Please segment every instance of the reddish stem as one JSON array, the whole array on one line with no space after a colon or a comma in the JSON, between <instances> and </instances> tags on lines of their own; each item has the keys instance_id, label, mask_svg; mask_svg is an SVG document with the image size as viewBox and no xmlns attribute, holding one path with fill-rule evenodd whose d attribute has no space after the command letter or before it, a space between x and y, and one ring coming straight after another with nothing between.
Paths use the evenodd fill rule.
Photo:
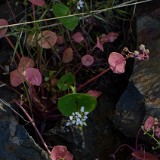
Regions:
<instances>
[{"instance_id":1,"label":"reddish stem","mask_svg":"<svg viewBox=\"0 0 160 160\"><path fill-rule=\"evenodd\" d=\"M35 6L32 2L32 5L33 14L34 22L36 20L35 13Z\"/></svg>"},{"instance_id":2,"label":"reddish stem","mask_svg":"<svg viewBox=\"0 0 160 160\"><path fill-rule=\"evenodd\" d=\"M15 48L13 44L7 36L6 35L4 36L7 41L12 48L13 49L15 50ZM15 51L18 58L20 61L20 56L18 52L16 51Z\"/></svg>"},{"instance_id":3,"label":"reddish stem","mask_svg":"<svg viewBox=\"0 0 160 160\"><path fill-rule=\"evenodd\" d=\"M48 147L45 142L39 131L36 126L33 120L24 108L16 101L15 102L21 109L25 114L31 123L38 135L42 143L46 149L49 154L51 153L49 149L48 148Z\"/></svg>"},{"instance_id":4,"label":"reddish stem","mask_svg":"<svg viewBox=\"0 0 160 160\"><path fill-rule=\"evenodd\" d=\"M7 0L7 4L9 8L14 19L15 23L17 23L16 20L15 15L10 4L9 0Z\"/></svg>"},{"instance_id":5,"label":"reddish stem","mask_svg":"<svg viewBox=\"0 0 160 160\"><path fill-rule=\"evenodd\" d=\"M103 71L97 75L93 77L87 81L83 84L78 87L77 90L78 92L80 90L85 86L98 78L110 70L110 68L107 68L107 69Z\"/></svg>"},{"instance_id":6,"label":"reddish stem","mask_svg":"<svg viewBox=\"0 0 160 160\"><path fill-rule=\"evenodd\" d=\"M81 90L82 88L91 82L95 80L110 70L111 68L110 67L100 73L94 77L85 82L84 84L80 85L77 89L77 91ZM129 55L124 58L127 59L131 57L130 55ZM117 63L119 63L123 60L121 60Z\"/></svg>"}]
</instances>

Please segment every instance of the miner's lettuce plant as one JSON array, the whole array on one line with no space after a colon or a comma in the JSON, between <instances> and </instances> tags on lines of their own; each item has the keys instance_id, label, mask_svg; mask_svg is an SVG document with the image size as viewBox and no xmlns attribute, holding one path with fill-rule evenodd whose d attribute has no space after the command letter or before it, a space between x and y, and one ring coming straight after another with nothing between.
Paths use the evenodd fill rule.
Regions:
<instances>
[{"instance_id":1,"label":"miner's lettuce plant","mask_svg":"<svg viewBox=\"0 0 160 160\"><path fill-rule=\"evenodd\" d=\"M80 110L82 106L85 106L85 111L90 112L94 110L96 106L97 102L95 97L88 95L90 94L80 93L76 93L76 87L74 86L75 82L75 77L70 73L66 73L68 74L63 75L60 79L57 84L58 88L62 91L68 90L70 89L72 93L70 93L60 98L59 97L58 103L58 107L61 113L66 116L70 116L72 113L80 111Z\"/></svg>"}]
</instances>

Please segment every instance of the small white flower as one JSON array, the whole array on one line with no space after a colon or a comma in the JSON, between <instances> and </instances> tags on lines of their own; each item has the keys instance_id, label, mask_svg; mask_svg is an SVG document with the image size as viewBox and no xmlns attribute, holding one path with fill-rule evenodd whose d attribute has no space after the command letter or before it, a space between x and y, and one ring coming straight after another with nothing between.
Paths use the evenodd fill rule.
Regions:
<instances>
[{"instance_id":1,"label":"small white flower","mask_svg":"<svg viewBox=\"0 0 160 160\"><path fill-rule=\"evenodd\" d=\"M89 117L85 116L82 118L86 119Z\"/></svg>"},{"instance_id":2,"label":"small white flower","mask_svg":"<svg viewBox=\"0 0 160 160\"><path fill-rule=\"evenodd\" d=\"M147 54L149 54L149 49L146 49L145 52Z\"/></svg>"},{"instance_id":3,"label":"small white flower","mask_svg":"<svg viewBox=\"0 0 160 160\"><path fill-rule=\"evenodd\" d=\"M74 112L76 113L74 114L78 116L79 113L78 112Z\"/></svg>"},{"instance_id":4,"label":"small white flower","mask_svg":"<svg viewBox=\"0 0 160 160\"><path fill-rule=\"evenodd\" d=\"M82 112L84 112L84 106L82 106L80 110Z\"/></svg>"},{"instance_id":5,"label":"small white flower","mask_svg":"<svg viewBox=\"0 0 160 160\"><path fill-rule=\"evenodd\" d=\"M73 125L74 124L77 122L74 120L71 121Z\"/></svg>"},{"instance_id":6,"label":"small white flower","mask_svg":"<svg viewBox=\"0 0 160 160\"><path fill-rule=\"evenodd\" d=\"M88 115L90 113L88 112L84 112L84 115Z\"/></svg>"},{"instance_id":7,"label":"small white flower","mask_svg":"<svg viewBox=\"0 0 160 160\"><path fill-rule=\"evenodd\" d=\"M69 119L72 120L73 120L73 116L69 116Z\"/></svg>"},{"instance_id":8,"label":"small white flower","mask_svg":"<svg viewBox=\"0 0 160 160\"><path fill-rule=\"evenodd\" d=\"M134 51L134 55L136 56L139 55L139 51Z\"/></svg>"},{"instance_id":9,"label":"small white flower","mask_svg":"<svg viewBox=\"0 0 160 160\"><path fill-rule=\"evenodd\" d=\"M78 123L80 120L78 117L77 119Z\"/></svg>"},{"instance_id":10,"label":"small white flower","mask_svg":"<svg viewBox=\"0 0 160 160\"><path fill-rule=\"evenodd\" d=\"M79 9L83 8L84 4L85 3L81 0L79 0L77 3L77 8Z\"/></svg>"},{"instance_id":11,"label":"small white flower","mask_svg":"<svg viewBox=\"0 0 160 160\"><path fill-rule=\"evenodd\" d=\"M139 47L139 48L141 51L145 50L145 45L141 44Z\"/></svg>"},{"instance_id":12,"label":"small white flower","mask_svg":"<svg viewBox=\"0 0 160 160\"><path fill-rule=\"evenodd\" d=\"M66 124L66 126L70 126L71 124L71 122L69 120Z\"/></svg>"},{"instance_id":13,"label":"small white flower","mask_svg":"<svg viewBox=\"0 0 160 160\"><path fill-rule=\"evenodd\" d=\"M67 121L66 126L77 125L75 126L81 127L86 126L86 121L88 117L86 116L90 113L89 112L85 112L85 109L83 105L82 107L81 107L79 112L75 112L71 114L73 115L69 116L69 120Z\"/></svg>"}]
</instances>

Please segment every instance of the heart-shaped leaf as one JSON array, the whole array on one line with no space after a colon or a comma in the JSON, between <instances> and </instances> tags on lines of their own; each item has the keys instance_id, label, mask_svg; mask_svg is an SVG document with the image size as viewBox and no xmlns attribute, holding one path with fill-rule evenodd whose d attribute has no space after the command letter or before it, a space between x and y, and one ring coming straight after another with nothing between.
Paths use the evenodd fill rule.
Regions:
<instances>
[{"instance_id":1,"label":"heart-shaped leaf","mask_svg":"<svg viewBox=\"0 0 160 160\"><path fill-rule=\"evenodd\" d=\"M86 93L96 98L98 98L102 93L102 92L94 90L90 90Z\"/></svg>"},{"instance_id":2,"label":"heart-shaped leaf","mask_svg":"<svg viewBox=\"0 0 160 160\"><path fill-rule=\"evenodd\" d=\"M83 65L88 67L89 66L93 64L94 62L94 57L88 54L86 55L84 55L81 59L81 61Z\"/></svg>"},{"instance_id":3,"label":"heart-shaped leaf","mask_svg":"<svg viewBox=\"0 0 160 160\"><path fill-rule=\"evenodd\" d=\"M73 73L68 73L64 75L63 75L58 82L57 87L58 85L59 90L64 91L70 88L72 84L73 85L75 83L75 79L73 75L71 74Z\"/></svg>"},{"instance_id":4,"label":"heart-shaped leaf","mask_svg":"<svg viewBox=\"0 0 160 160\"><path fill-rule=\"evenodd\" d=\"M84 39L84 38L81 32L76 32L72 37L72 38L75 42L80 43L85 40Z\"/></svg>"},{"instance_id":5,"label":"heart-shaped leaf","mask_svg":"<svg viewBox=\"0 0 160 160\"><path fill-rule=\"evenodd\" d=\"M64 40L63 37L59 35L58 37L57 35L57 39L56 44L60 44L58 45L64 44Z\"/></svg>"},{"instance_id":6,"label":"heart-shaped leaf","mask_svg":"<svg viewBox=\"0 0 160 160\"><path fill-rule=\"evenodd\" d=\"M138 159L139 160L158 160L158 158L154 155L150 153L143 151L134 151L133 153L132 151L132 156Z\"/></svg>"},{"instance_id":7,"label":"heart-shaped leaf","mask_svg":"<svg viewBox=\"0 0 160 160\"><path fill-rule=\"evenodd\" d=\"M72 17L60 18L59 17L59 21L68 29L72 31L73 31L78 24L79 19L75 16L70 16ZM53 11L56 17L66 16L71 14L70 9L66 6L62 4L55 4L53 7Z\"/></svg>"},{"instance_id":8,"label":"heart-shaped leaf","mask_svg":"<svg viewBox=\"0 0 160 160\"><path fill-rule=\"evenodd\" d=\"M50 156L51 160L59 160L57 159L61 160L59 159L73 160L73 155L69 152L65 146L59 146L61 145L57 146L54 146L50 154Z\"/></svg>"},{"instance_id":9,"label":"heart-shaped leaf","mask_svg":"<svg viewBox=\"0 0 160 160\"><path fill-rule=\"evenodd\" d=\"M26 81L30 83L32 85L40 86L42 82L42 76L39 70L35 68L27 68L23 73L24 76Z\"/></svg>"},{"instance_id":10,"label":"heart-shaped leaf","mask_svg":"<svg viewBox=\"0 0 160 160\"><path fill-rule=\"evenodd\" d=\"M55 44L57 40L57 36L56 33L49 30L44 30L46 31L42 31L42 32L38 34L38 44L43 48L48 49L52 48Z\"/></svg>"},{"instance_id":11,"label":"heart-shaped leaf","mask_svg":"<svg viewBox=\"0 0 160 160\"><path fill-rule=\"evenodd\" d=\"M43 0L28 0L28 1L37 6L44 6L45 5L45 1Z\"/></svg>"},{"instance_id":12,"label":"heart-shaped leaf","mask_svg":"<svg viewBox=\"0 0 160 160\"><path fill-rule=\"evenodd\" d=\"M31 68L35 66L33 65L35 65L33 60L27 57L23 57L25 56L21 57L18 67L18 68L22 68L21 67L25 70L27 68Z\"/></svg>"},{"instance_id":13,"label":"heart-shaped leaf","mask_svg":"<svg viewBox=\"0 0 160 160\"><path fill-rule=\"evenodd\" d=\"M68 47L70 48L65 49L63 53L62 60L64 63L68 63L72 61L73 59L73 52L72 48Z\"/></svg>"},{"instance_id":14,"label":"heart-shaped leaf","mask_svg":"<svg viewBox=\"0 0 160 160\"><path fill-rule=\"evenodd\" d=\"M16 87L20 85L24 80L24 78L22 72L25 70L21 67L11 72L10 73L10 82L13 87Z\"/></svg>"},{"instance_id":15,"label":"heart-shaped leaf","mask_svg":"<svg viewBox=\"0 0 160 160\"><path fill-rule=\"evenodd\" d=\"M0 29L0 38L4 37L7 31L7 28L4 28ZM0 19L0 27L8 25L8 22L4 19Z\"/></svg>"},{"instance_id":16,"label":"heart-shaped leaf","mask_svg":"<svg viewBox=\"0 0 160 160\"><path fill-rule=\"evenodd\" d=\"M36 46L37 42L36 44L37 41L37 38L35 34L29 34L26 40L26 44L32 47Z\"/></svg>"},{"instance_id":17,"label":"heart-shaped leaf","mask_svg":"<svg viewBox=\"0 0 160 160\"><path fill-rule=\"evenodd\" d=\"M108 60L108 62L110 66L110 67L114 74L115 73L120 74L125 72L125 68L126 62L125 58L120 54L116 52L111 52L113 53L110 53Z\"/></svg>"},{"instance_id":18,"label":"heart-shaped leaf","mask_svg":"<svg viewBox=\"0 0 160 160\"><path fill-rule=\"evenodd\" d=\"M83 105L85 107L85 111L88 112L90 112L94 110L96 106L97 102L95 97L94 99L94 97L87 94L81 93L71 93L73 94L69 94L64 96L60 98L59 97L58 103L58 107L61 113L66 116L70 116L72 113L80 111L80 109Z\"/></svg>"}]
</instances>

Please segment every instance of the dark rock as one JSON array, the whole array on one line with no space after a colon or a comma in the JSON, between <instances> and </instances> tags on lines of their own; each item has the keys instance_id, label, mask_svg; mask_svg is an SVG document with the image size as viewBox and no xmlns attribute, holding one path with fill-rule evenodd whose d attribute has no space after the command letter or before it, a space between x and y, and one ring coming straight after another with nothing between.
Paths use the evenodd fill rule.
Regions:
<instances>
[{"instance_id":1,"label":"dark rock","mask_svg":"<svg viewBox=\"0 0 160 160\"><path fill-rule=\"evenodd\" d=\"M70 127L66 127L64 123L64 125L60 124L60 125L52 129L46 133L46 138L47 144L52 145L50 146L59 145L65 145L73 155L74 156L74 160L94 160L98 157L98 160L105 160L105 159L109 160L111 159L110 155L115 151L117 147L124 139L124 137L114 130L113 124L112 124L110 119L107 117L112 117L112 111L115 105L114 103L115 101L110 100L106 95L100 99L98 105L94 111L90 114L89 115L87 122L87 127L84 127L82 131Z\"/></svg>"},{"instance_id":2,"label":"dark rock","mask_svg":"<svg viewBox=\"0 0 160 160\"><path fill-rule=\"evenodd\" d=\"M8 90L4 87L0 87L0 145L0 160L32 160L30 159L39 160L50 160L50 159L47 153L37 145L33 139L27 132L24 127L18 124L18 119L17 114L12 110L16 111L17 109L14 105L11 106L6 102L10 100L12 93L11 95L12 92ZM12 107L12 109L9 108Z\"/></svg>"},{"instance_id":3,"label":"dark rock","mask_svg":"<svg viewBox=\"0 0 160 160\"><path fill-rule=\"evenodd\" d=\"M142 124L148 116L152 116L158 118L160 121L160 68L159 64L160 56L160 24L159 20L160 14L160 8L156 9L151 11L153 12L146 13L137 18L137 31L138 45L143 44L150 50L150 57L149 61L136 61L135 64L133 73L129 81L134 85L129 84L127 89L122 96L119 102L118 102L115 114L115 124L116 128L121 130L125 135L130 136L135 136L135 135ZM144 106L143 104L144 101Z\"/></svg>"},{"instance_id":4,"label":"dark rock","mask_svg":"<svg viewBox=\"0 0 160 160\"><path fill-rule=\"evenodd\" d=\"M143 99L143 96L142 96L134 85L133 83L129 83L127 88L125 92L123 94L118 102L116 107L117 107L114 119L115 127L119 130L124 134L126 135L133 136L133 137L136 135L144 116L145 112L145 107Z\"/></svg>"}]
</instances>

